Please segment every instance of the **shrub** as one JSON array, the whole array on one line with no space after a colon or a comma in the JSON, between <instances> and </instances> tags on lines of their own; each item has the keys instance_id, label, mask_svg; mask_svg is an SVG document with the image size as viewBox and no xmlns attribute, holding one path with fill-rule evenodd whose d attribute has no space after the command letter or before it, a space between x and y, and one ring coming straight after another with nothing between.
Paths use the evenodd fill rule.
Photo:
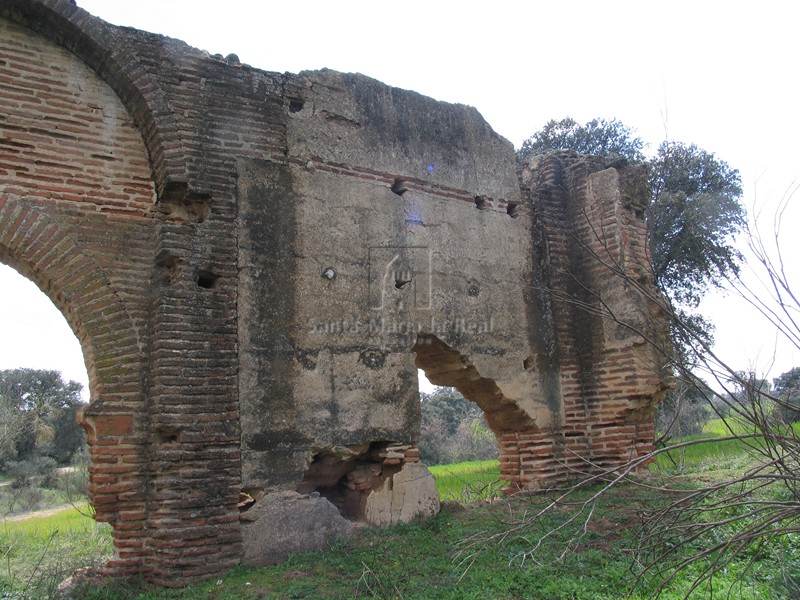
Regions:
<instances>
[{"instance_id":1,"label":"shrub","mask_svg":"<svg viewBox=\"0 0 800 600\"><path fill-rule=\"evenodd\" d=\"M20 461L14 461L7 463L6 468L7 473L12 477L12 488L19 489L30 487L37 485L47 488L56 488L58 481L57 464L55 460L49 457L37 457L32 459Z\"/></svg>"}]
</instances>

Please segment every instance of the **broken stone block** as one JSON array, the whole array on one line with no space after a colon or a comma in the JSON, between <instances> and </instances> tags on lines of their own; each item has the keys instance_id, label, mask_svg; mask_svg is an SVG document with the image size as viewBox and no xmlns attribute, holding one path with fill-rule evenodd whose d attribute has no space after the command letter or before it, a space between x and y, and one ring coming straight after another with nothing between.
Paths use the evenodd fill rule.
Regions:
<instances>
[{"instance_id":1,"label":"broken stone block","mask_svg":"<svg viewBox=\"0 0 800 600\"><path fill-rule=\"evenodd\" d=\"M253 566L259 566L273 564L283 559L292 552L323 548L336 539L349 537L355 528L354 524L342 517L336 507L325 498L317 494L305 496L293 491L281 491L268 494L262 498L250 509L240 516L243 525L244 563Z\"/></svg>"},{"instance_id":2,"label":"broken stone block","mask_svg":"<svg viewBox=\"0 0 800 600\"><path fill-rule=\"evenodd\" d=\"M440 505L438 493L433 477L426 467L419 463L406 463L399 472L386 479L381 486L372 491L367 498L364 512L367 523L377 526L386 526L404 522L410 522L416 518L434 515L439 511Z\"/></svg>"}]
</instances>

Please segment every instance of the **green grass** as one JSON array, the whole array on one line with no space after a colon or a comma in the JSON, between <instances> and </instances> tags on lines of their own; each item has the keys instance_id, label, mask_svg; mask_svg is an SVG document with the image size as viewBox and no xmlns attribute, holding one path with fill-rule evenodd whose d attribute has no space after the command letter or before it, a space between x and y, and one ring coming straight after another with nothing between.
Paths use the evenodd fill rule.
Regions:
<instances>
[{"instance_id":1,"label":"green grass","mask_svg":"<svg viewBox=\"0 0 800 600\"><path fill-rule=\"evenodd\" d=\"M499 460L490 460L488 461L473 461L447 465L439 465L428 468L434 476L441 500L452 500L464 503L468 503L497 497L508 484L500 480L499 465Z\"/></svg>"},{"instance_id":2,"label":"green grass","mask_svg":"<svg viewBox=\"0 0 800 600\"><path fill-rule=\"evenodd\" d=\"M0 521L0 556L2 560L0 571L0 598L3 593L12 591L21 594L19 598L47 598L52 596L57 585L72 574L73 570L92 565L100 565L111 557L111 543L110 526L96 522L86 514L86 506L59 511L50 516L14 521Z\"/></svg>"},{"instance_id":3,"label":"green grass","mask_svg":"<svg viewBox=\"0 0 800 600\"><path fill-rule=\"evenodd\" d=\"M35 518L20 520L0 522L0 531L6 534L21 534L47 537L54 529L63 532L84 532L97 526L96 522L89 515L89 506L85 503L55 513L51 515Z\"/></svg>"},{"instance_id":4,"label":"green grass","mask_svg":"<svg viewBox=\"0 0 800 600\"><path fill-rule=\"evenodd\" d=\"M260 569L239 568L204 583L181 590L138 589L115 586L87 589L85 599L144 600L177 599L260 599L393 598L435 600L536 599L569 600L613 600L624 597L641 600L654 589L655 582L645 580L635 589L636 571L628 548L635 547L637 531L630 524L636 512L663 502L663 498L641 488L621 487L603 500L585 534L573 540L582 529L583 521L551 539L536 560L522 560L520 554L531 547L542 532L563 523L567 512L558 511L507 538L503 543L484 541L489 533L499 531L513 514L517 516L537 510L548 500L542 497L518 498L512 502L484 505L458 512L444 512L425 521L383 529L362 529L350 540L337 542L330 550L293 555L280 565ZM757 598L777 598L770 581L756 578L737 581L743 565L736 563L714 581L714 597ZM689 578L679 578L661 598L667 600L678 598L689 588ZM458 554L467 540L480 539L477 553ZM561 558L562 551L573 542L575 551ZM695 597L711 597L705 585Z\"/></svg>"},{"instance_id":5,"label":"green grass","mask_svg":"<svg viewBox=\"0 0 800 600\"><path fill-rule=\"evenodd\" d=\"M660 454L650 469L665 472L684 471L688 470L695 471L741 469L747 466L752 460L761 439L762 438L738 439L702 442ZM674 444L695 440L738 435L747 435L753 432L753 427L742 420L737 418L720 419L710 419L703 429L703 433L673 441ZM800 434L800 422L792 424L795 434Z\"/></svg>"},{"instance_id":6,"label":"green grass","mask_svg":"<svg viewBox=\"0 0 800 600\"><path fill-rule=\"evenodd\" d=\"M747 434L754 432L754 427L739 417L729 417L724 419L721 418L709 420L703 428L703 433L720 437L732 435ZM791 424L794 433L800 435L800 421L796 421Z\"/></svg>"},{"instance_id":7,"label":"green grass","mask_svg":"<svg viewBox=\"0 0 800 600\"><path fill-rule=\"evenodd\" d=\"M676 469L682 471L689 469L696 471L707 469L740 468L746 465L750 460L750 448L745 440L724 440L698 443L659 454L650 470L655 470L669 472ZM709 434L702 434L677 440L675 443L708 438Z\"/></svg>"},{"instance_id":8,"label":"green grass","mask_svg":"<svg viewBox=\"0 0 800 600\"><path fill-rule=\"evenodd\" d=\"M631 550L638 542L638 515L673 499L669 494L634 486L620 486L602 499L584 532L582 519L552 537L533 560L523 555L544 533L564 524L572 509L563 507L498 541L488 541L488 535L504 530L514 518L535 512L549 501L539 495L505 502L472 505L464 510L448 504L441 514L424 521L385 529L363 528L348 541L335 541L329 550L292 555L279 566L255 569L241 567L206 582L181 590L154 589L138 584L113 582L81 588L76 598L126 600L196 599L387 598L446 600L538 598L560 600L644 599L655 589L656 581L643 579L636 587L637 573ZM0 575L0 598L4 589L26 597L47 598L56 584L77 567L100 563L111 555L109 530L72 510L41 519L2 523L0 533L5 570ZM800 554L790 540L781 551L758 561L744 574L747 558L736 561L691 597L713 597L758 598L789 598L792 594L782 593L780 577L800 571ZM431 467L443 498L472 501L482 497L473 491L500 488L498 460ZM745 453L739 446L701 444L695 453L684 453L683 487L711 464L726 468ZM679 576L660 599L681 598L691 585L691 571ZM468 540L477 540L476 552L460 553ZM586 490L576 500L587 497L594 490Z\"/></svg>"},{"instance_id":9,"label":"green grass","mask_svg":"<svg viewBox=\"0 0 800 600\"><path fill-rule=\"evenodd\" d=\"M734 434L747 434L753 432L753 427L747 424L743 419L734 417L710 419L703 428L703 432L706 436L711 435L718 437L728 436Z\"/></svg>"}]
</instances>

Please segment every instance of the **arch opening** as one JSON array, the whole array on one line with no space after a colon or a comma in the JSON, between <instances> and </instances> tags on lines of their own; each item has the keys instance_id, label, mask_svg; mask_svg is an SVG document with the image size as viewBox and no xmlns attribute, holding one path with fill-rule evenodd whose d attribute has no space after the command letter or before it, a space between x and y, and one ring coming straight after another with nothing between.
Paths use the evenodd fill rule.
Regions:
<instances>
[{"instance_id":1,"label":"arch opening","mask_svg":"<svg viewBox=\"0 0 800 600\"><path fill-rule=\"evenodd\" d=\"M96 269L87 266L88 260L72 242L58 227L37 211L30 211L32 218L17 229L13 238L25 237L26 231L46 230L47 234L60 240L53 245L61 248L62 255L57 259L48 258L53 268L43 270L39 268L34 243L26 247L0 246L0 266L3 283L23 292L27 307L40 306L48 316L48 338L58 334L60 346L74 357L70 362L69 374L76 374L84 387L86 406L96 397L98 383L95 371L95 353L91 341L92 336L83 328L80 314L83 295L72 290L83 288L98 280ZM0 208L0 228L5 222L13 226L15 212L26 213L25 209L16 212L11 204ZM62 286L58 283L64 280L65 263L72 266L71 285ZM47 357L48 344L43 344L40 348L32 350L40 354L40 358ZM87 293L86 298L93 297Z\"/></svg>"},{"instance_id":2,"label":"arch opening","mask_svg":"<svg viewBox=\"0 0 800 600\"><path fill-rule=\"evenodd\" d=\"M63 313L41 289L14 266L0 250L0 329L3 333L0 354L0 467L29 492L18 496L23 499L13 508L13 512L25 512L43 509L49 506L41 489L58 487L71 503L80 504L86 501L89 456L85 430L79 425L78 418L88 404L88 375L80 343Z\"/></svg>"},{"instance_id":3,"label":"arch opening","mask_svg":"<svg viewBox=\"0 0 800 600\"><path fill-rule=\"evenodd\" d=\"M38 369L59 371L65 381L76 381L82 385L82 400L87 404L89 400L89 378L81 345L66 316L34 282L0 256L0 287L3 291L0 306L0 328L4 333L5 344L0 349L0 369L13 368L17 366Z\"/></svg>"},{"instance_id":4,"label":"arch opening","mask_svg":"<svg viewBox=\"0 0 800 600\"><path fill-rule=\"evenodd\" d=\"M140 467L144 462L141 443L137 435L143 428L141 392L142 373L140 363L129 358L139 359L138 333L123 302L97 260L79 247L67 227L34 203L14 197L0 197L0 262L25 278L54 305L54 310L61 315L79 344L89 388L88 403L80 406L75 417L85 433L89 464L88 501L95 508L94 520L112 524L115 547L114 560L127 564L129 555L132 564L140 562L140 557L121 549L120 545L138 533L118 529L120 506L136 510L144 505L143 496L120 497L119 489L141 490L146 476ZM115 488L104 484L110 480L116 481Z\"/></svg>"},{"instance_id":5,"label":"arch opening","mask_svg":"<svg viewBox=\"0 0 800 600\"><path fill-rule=\"evenodd\" d=\"M496 461L499 457L498 439L488 426L484 413L477 404L467 399L453 387L441 386L432 386L425 391L420 385L420 433L417 443L422 463L431 466L439 466L470 462Z\"/></svg>"},{"instance_id":6,"label":"arch opening","mask_svg":"<svg viewBox=\"0 0 800 600\"><path fill-rule=\"evenodd\" d=\"M519 480L518 465L504 460L505 446L508 438L519 432L536 430L536 422L512 400L504 396L502 391L494 380L482 376L470 361L468 356L464 356L435 336L428 334L419 334L413 349L416 366L434 386L453 388L465 399L475 404L482 412L489 432L493 437L500 461L500 481L513 483ZM464 499L469 500L474 499L474 494L466 493ZM479 486L484 494L490 488Z\"/></svg>"},{"instance_id":7,"label":"arch opening","mask_svg":"<svg viewBox=\"0 0 800 600\"><path fill-rule=\"evenodd\" d=\"M513 400L506 398L494 380L482 377L467 356L462 355L433 335L420 334L412 350L417 368L422 370L433 385L455 388L467 399L478 405L484 413L487 423L496 436L509 432L528 430L535 427L535 423L528 414L519 407Z\"/></svg>"}]
</instances>

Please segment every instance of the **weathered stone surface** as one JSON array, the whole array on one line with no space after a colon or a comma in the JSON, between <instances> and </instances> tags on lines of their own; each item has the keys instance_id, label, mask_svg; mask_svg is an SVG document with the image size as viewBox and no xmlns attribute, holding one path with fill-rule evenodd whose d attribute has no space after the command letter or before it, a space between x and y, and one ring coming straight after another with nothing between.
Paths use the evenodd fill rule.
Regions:
<instances>
[{"instance_id":1,"label":"weathered stone surface","mask_svg":"<svg viewBox=\"0 0 800 600\"><path fill-rule=\"evenodd\" d=\"M364 513L367 523L377 526L388 526L403 522L410 522L415 519L430 516L438 513L440 506L438 494L433 476L424 465L417 463L408 463L397 473L383 481L382 485L368 494Z\"/></svg>"},{"instance_id":2,"label":"weathered stone surface","mask_svg":"<svg viewBox=\"0 0 800 600\"><path fill-rule=\"evenodd\" d=\"M327 500L316 493L309 496L303 496L296 492L285 491L269 493L262 498L250 509L242 515L245 542L243 561L250 566L262 566L278 562L291 552L323 548L337 539L346 539L352 534L355 524L343 518L334 506Z\"/></svg>"},{"instance_id":3,"label":"weathered stone surface","mask_svg":"<svg viewBox=\"0 0 800 600\"><path fill-rule=\"evenodd\" d=\"M296 74L269 73L195 50L178 41L101 22L67 0L3 0L0 11L0 259L34 280L62 311L81 342L90 379L91 402L81 414L92 456L89 494L99 520L111 523L116 549L106 573L143 576L156 584L181 585L222 571L252 557L273 557L346 529L342 518L386 525L436 511L436 492L416 449L420 418L417 367L436 384L453 386L482 408L501 449L501 476L516 489L548 486L587 469L611 469L653 447L653 408L664 388L663 357L647 342L664 335L663 319L654 302L642 214L648 189L642 169L569 153L537 158L517 171L512 144L495 133L474 108L440 102L357 75L325 71Z\"/></svg>"}]
</instances>

